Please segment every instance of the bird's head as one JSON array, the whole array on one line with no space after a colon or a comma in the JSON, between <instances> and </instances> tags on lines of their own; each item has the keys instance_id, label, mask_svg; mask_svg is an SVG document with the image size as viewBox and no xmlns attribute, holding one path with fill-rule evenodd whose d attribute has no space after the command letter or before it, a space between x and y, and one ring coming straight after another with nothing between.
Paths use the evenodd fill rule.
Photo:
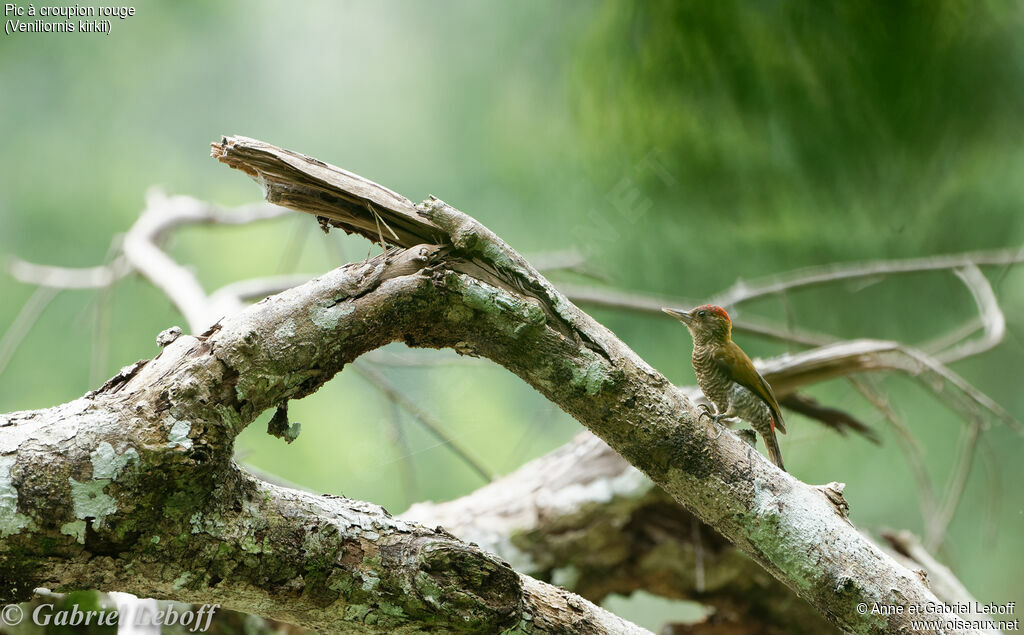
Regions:
<instances>
[{"instance_id":1,"label":"bird's head","mask_svg":"<svg viewBox=\"0 0 1024 635\"><path fill-rule=\"evenodd\" d=\"M704 345L728 342L731 336L731 321L726 311L721 307L714 305L702 305L688 311L682 311L663 307L662 311L674 317L686 325L697 345Z\"/></svg>"}]
</instances>

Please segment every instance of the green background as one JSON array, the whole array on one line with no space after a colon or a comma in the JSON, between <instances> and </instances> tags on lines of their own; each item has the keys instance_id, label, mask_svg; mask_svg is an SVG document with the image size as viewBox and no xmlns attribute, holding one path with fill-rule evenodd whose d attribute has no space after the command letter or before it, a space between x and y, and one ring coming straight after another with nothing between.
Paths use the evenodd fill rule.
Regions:
<instances>
[{"instance_id":1,"label":"green background","mask_svg":"<svg viewBox=\"0 0 1024 635\"><path fill-rule=\"evenodd\" d=\"M1020 246L1024 241L1024 124L1024 18L1019 2L672 2L464 2L148 2L103 34L0 35L0 253L51 264L88 267L106 259L112 238L132 225L151 186L231 206L259 199L258 186L208 157L208 144L223 134L242 134L291 148L366 176L417 201L434 194L477 218L526 255L576 246L611 288L686 298L706 298L736 282L811 265ZM411 500L453 498L478 488L481 479L404 414L395 425L391 405L356 373L343 373L315 395L291 405L290 416L304 425L300 438L289 447L263 433L266 415L237 441L243 460L295 484L372 501L400 513ZM0 375L0 411L45 407L76 398L127 364L156 354L155 334L183 321L166 299L142 278L129 277L106 296L84 291L64 292L53 301ZM393 346L390 358L442 361L444 365L379 368L497 474L505 473L569 440L581 427L509 373L491 363ZM736 315L773 319L842 336L924 341L971 317L973 304L964 286L949 272L834 285L742 305ZM940 556L982 602L1024 601L1023 439L1003 426L985 430L980 455ZM782 446L790 471L807 483L844 482L858 527L923 529L911 473L888 426L847 383L836 380L808 392L877 426L884 445L838 436L793 413ZM177 261L193 265L207 291L234 280L283 272L315 273L376 252L364 240L320 233L310 218L298 215L246 228L188 228L168 246ZM997 349L953 367L1018 418L1023 418L1024 267L986 269L1007 316L1007 338ZM932 478L945 484L964 423L905 377L887 377L883 385L923 448ZM594 309L591 313L674 382L693 383L687 332L668 318ZM11 324L34 289L0 275L0 332ZM783 345L740 335L739 341L753 356L782 353ZM675 608L639 612L615 606L652 629Z\"/></svg>"}]
</instances>

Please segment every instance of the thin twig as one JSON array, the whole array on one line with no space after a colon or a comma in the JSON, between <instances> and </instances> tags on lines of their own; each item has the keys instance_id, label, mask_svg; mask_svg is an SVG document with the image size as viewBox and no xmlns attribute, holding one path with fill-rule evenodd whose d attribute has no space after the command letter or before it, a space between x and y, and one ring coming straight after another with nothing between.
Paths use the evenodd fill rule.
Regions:
<instances>
[{"instance_id":1,"label":"thin twig","mask_svg":"<svg viewBox=\"0 0 1024 635\"><path fill-rule=\"evenodd\" d=\"M90 363L89 386L99 385L108 376L107 371L109 362L112 313L111 307L113 299L113 284L119 278L112 278L111 283L97 288L94 299L93 339L91 348ZM122 258L121 253L122 245L120 235L111 242L106 256L107 266L111 267L115 261Z\"/></svg>"},{"instance_id":2,"label":"thin twig","mask_svg":"<svg viewBox=\"0 0 1024 635\"><path fill-rule=\"evenodd\" d=\"M486 482L493 480L492 474L476 459L465 449L443 430L440 423L404 395L385 377L365 364L356 362L351 367L373 385L389 399L395 403L408 413L430 433L447 447Z\"/></svg>"},{"instance_id":3,"label":"thin twig","mask_svg":"<svg viewBox=\"0 0 1024 635\"><path fill-rule=\"evenodd\" d=\"M90 361L89 386L99 386L107 376L110 348L111 306L113 291L112 286L103 286L96 290L94 301L93 335Z\"/></svg>"},{"instance_id":4,"label":"thin twig","mask_svg":"<svg viewBox=\"0 0 1024 635\"><path fill-rule=\"evenodd\" d=\"M627 310L635 312L646 313L654 315L661 314L661 308L667 306L692 306L698 303L690 299L675 298L653 294L625 291L570 284L560 284L559 288L571 301L597 307Z\"/></svg>"},{"instance_id":5,"label":"thin twig","mask_svg":"<svg viewBox=\"0 0 1024 635\"><path fill-rule=\"evenodd\" d=\"M297 266L298 260L303 252L305 243L309 236L311 227L309 223L299 221L306 220L298 217L292 219L293 227L285 247L281 252L278 263L277 272L279 275L294 272Z\"/></svg>"},{"instance_id":6,"label":"thin twig","mask_svg":"<svg viewBox=\"0 0 1024 635\"><path fill-rule=\"evenodd\" d=\"M777 392L785 394L807 384L819 382L834 377L844 377L856 372L889 370L902 372L916 379L941 401L968 421L987 416L1002 422L1024 437L1024 426L992 399L949 368L920 351L891 341L861 339L837 343L792 355L782 356L759 362L758 368Z\"/></svg>"},{"instance_id":7,"label":"thin twig","mask_svg":"<svg viewBox=\"0 0 1024 635\"><path fill-rule=\"evenodd\" d=\"M953 472L950 477L945 496L942 503L925 527L925 545L928 550L934 552L940 547L945 537L947 528L955 513L960 501L973 465L977 443L981 432L982 424L981 419L973 419L962 434L958 455Z\"/></svg>"},{"instance_id":8,"label":"thin twig","mask_svg":"<svg viewBox=\"0 0 1024 635\"><path fill-rule=\"evenodd\" d=\"M981 535L983 546L992 547L995 543L997 532L997 518L1000 510L997 502L1003 500L1003 486L998 463L986 437L983 437L979 443L980 453L987 480L984 489L986 496Z\"/></svg>"},{"instance_id":9,"label":"thin twig","mask_svg":"<svg viewBox=\"0 0 1024 635\"><path fill-rule=\"evenodd\" d=\"M954 269L971 265L980 266L1004 265L1024 262L1024 247L1020 248L980 251L948 255L900 260L883 260L849 263L839 263L817 267L809 267L766 278L738 282L726 291L715 296L712 302L725 306L733 305L763 296L776 294L782 291L831 283L844 280L877 276Z\"/></svg>"},{"instance_id":10,"label":"thin twig","mask_svg":"<svg viewBox=\"0 0 1024 635\"><path fill-rule=\"evenodd\" d=\"M956 327L930 340L919 345L919 348L938 359L938 355L962 342L978 331L982 330L984 327L981 317L974 316ZM955 360L944 358L941 361L945 363L950 363Z\"/></svg>"},{"instance_id":11,"label":"thin twig","mask_svg":"<svg viewBox=\"0 0 1024 635\"><path fill-rule=\"evenodd\" d=\"M902 419L892 408L887 395L877 386L873 379L867 376L850 376L846 379L859 393L881 413L884 419L890 423L896 432L897 442L914 476L919 496L922 519L926 525L935 513L937 506L937 497L935 489L926 467L922 448Z\"/></svg>"},{"instance_id":12,"label":"thin twig","mask_svg":"<svg viewBox=\"0 0 1024 635\"><path fill-rule=\"evenodd\" d=\"M399 405L393 400L389 400L389 420L391 424L391 440L395 447L399 464L400 481L405 499L406 506L410 505L420 499L412 456L408 447L402 425Z\"/></svg>"},{"instance_id":13,"label":"thin twig","mask_svg":"<svg viewBox=\"0 0 1024 635\"><path fill-rule=\"evenodd\" d=\"M565 284L557 286L571 301L581 305L630 311L663 317L662 307L671 306L681 307L698 305L699 301L677 298L669 298L652 294L619 291L578 285ZM783 342L805 346L818 346L838 341L834 336L800 329L780 327L763 320L736 317L733 321L733 331L743 332Z\"/></svg>"},{"instance_id":14,"label":"thin twig","mask_svg":"<svg viewBox=\"0 0 1024 635\"><path fill-rule=\"evenodd\" d=\"M537 270L547 274L551 274L566 271L605 284L610 284L611 280L607 274L595 267L588 265L586 256L574 247L563 250L525 254L528 261L532 263Z\"/></svg>"},{"instance_id":15,"label":"thin twig","mask_svg":"<svg viewBox=\"0 0 1024 635\"><path fill-rule=\"evenodd\" d=\"M0 375L4 371L24 338L38 320L48 305L61 292L60 288L45 286L39 286L27 300L11 325L0 339Z\"/></svg>"},{"instance_id":16,"label":"thin twig","mask_svg":"<svg viewBox=\"0 0 1024 635\"><path fill-rule=\"evenodd\" d=\"M533 264L538 271L551 272L566 270L577 272L585 269L587 262L586 256L575 247L560 250L523 254Z\"/></svg>"},{"instance_id":17,"label":"thin twig","mask_svg":"<svg viewBox=\"0 0 1024 635\"><path fill-rule=\"evenodd\" d=\"M9 256L6 266L7 272L14 279L24 283L61 289L91 289L109 286L132 271L131 267L123 256L116 257L110 264L82 268L64 267L31 263L14 256Z\"/></svg>"},{"instance_id":18,"label":"thin twig","mask_svg":"<svg viewBox=\"0 0 1024 635\"><path fill-rule=\"evenodd\" d=\"M368 210L372 213L376 227L377 232L379 239L379 244L384 251L387 251L388 246L384 239L381 227L382 220L380 216L373 207L372 203L367 201L366 204ZM387 227L394 238L397 240L397 237L394 232L386 223L383 224Z\"/></svg>"},{"instance_id":19,"label":"thin twig","mask_svg":"<svg viewBox=\"0 0 1024 635\"><path fill-rule=\"evenodd\" d=\"M784 291L779 294L779 299L783 307L785 319L785 325L787 334L791 334L795 329L795 318L792 306L788 294Z\"/></svg>"}]
</instances>

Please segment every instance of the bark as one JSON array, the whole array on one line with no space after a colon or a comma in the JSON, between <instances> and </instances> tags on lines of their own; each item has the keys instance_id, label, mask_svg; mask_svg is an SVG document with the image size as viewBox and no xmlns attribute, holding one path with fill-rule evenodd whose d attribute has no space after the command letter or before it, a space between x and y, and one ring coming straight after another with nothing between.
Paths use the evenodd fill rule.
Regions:
<instances>
[{"instance_id":1,"label":"bark","mask_svg":"<svg viewBox=\"0 0 1024 635\"><path fill-rule=\"evenodd\" d=\"M816 634L839 632L814 609L671 498L591 433L581 433L570 443L461 498L444 503L417 503L401 516L428 526L439 524L464 540L471 541L511 563L517 571L552 581L598 603L611 593L628 595L641 589L667 598L692 600L713 608L716 622L757 628L759 633Z\"/></svg>"},{"instance_id":2,"label":"bark","mask_svg":"<svg viewBox=\"0 0 1024 635\"><path fill-rule=\"evenodd\" d=\"M644 632L575 595L517 574L508 564L439 530L396 519L374 504L280 488L251 478L231 462L233 437L262 410L312 391L362 352L416 331L414 323L445 308L429 276L407 271L427 251L413 250L344 268L254 306L198 336L179 335L152 361L136 363L84 398L47 410L13 413L0 417L0 588L5 601L26 599L37 586L56 589L93 588L198 603L210 603L332 632L416 632L438 630L481 632Z\"/></svg>"},{"instance_id":3,"label":"bark","mask_svg":"<svg viewBox=\"0 0 1024 635\"><path fill-rule=\"evenodd\" d=\"M742 632L780 634L837 632L817 611L677 503L598 438L585 431L562 447L461 498L446 502L425 502L414 505L400 517L427 525L440 524L463 540L472 541L513 564L517 571L553 581L597 603L612 593L628 595L640 589L669 598L696 601L714 609L706 621L686 627L678 625L677 632ZM908 568L923 573L942 602L974 606L975 599L949 569L933 558L910 532L882 532L882 548ZM793 359L793 366L776 369L779 376L801 371L802 361Z\"/></svg>"},{"instance_id":4,"label":"bark","mask_svg":"<svg viewBox=\"0 0 1024 635\"><path fill-rule=\"evenodd\" d=\"M285 490L249 478L230 462L232 439L264 410L310 394L357 356L393 341L487 357L511 370L590 429L670 495L842 629L879 634L909 628L907 612L885 616L857 611L858 603L905 606L939 602L920 578L859 533L825 493L780 471L741 440L699 420L692 401L599 324L569 302L518 254L480 224L435 198L416 206L394 192L316 160L252 140L232 137L214 145L214 155L259 180L270 200L319 216L323 222L397 247L365 263L348 265L226 318L202 335L179 337L151 362L140 362L83 399L51 409L0 417L0 588L7 599L22 599L35 587L92 587L199 602L219 600L231 608L335 631L370 628L383 632L447 629L617 633L630 627L580 599L516 574L507 564L442 532L390 518L373 505Z\"/></svg>"}]
</instances>

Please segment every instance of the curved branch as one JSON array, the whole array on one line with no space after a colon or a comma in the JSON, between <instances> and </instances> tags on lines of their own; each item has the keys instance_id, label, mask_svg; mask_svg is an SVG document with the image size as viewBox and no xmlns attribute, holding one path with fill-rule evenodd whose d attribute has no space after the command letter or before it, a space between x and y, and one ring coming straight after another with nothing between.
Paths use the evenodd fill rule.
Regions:
<instances>
[{"instance_id":1,"label":"curved branch","mask_svg":"<svg viewBox=\"0 0 1024 635\"><path fill-rule=\"evenodd\" d=\"M1024 262L1024 248L980 251L902 260L884 260L848 263L806 268L757 280L739 282L729 289L715 296L713 302L725 306L798 288L820 285L845 280L890 275L954 269L971 266L991 266L1015 264Z\"/></svg>"},{"instance_id":2,"label":"curved branch","mask_svg":"<svg viewBox=\"0 0 1024 635\"><path fill-rule=\"evenodd\" d=\"M758 369L774 387L777 393L787 394L804 385L832 377L845 376L857 371L899 371L917 379L934 393L936 397L968 421L991 418L1007 425L1024 436L1024 426L998 404L959 375L922 352L891 341L859 339L834 344L795 354L757 362ZM781 368L785 368L785 373L777 374Z\"/></svg>"},{"instance_id":3,"label":"curved branch","mask_svg":"<svg viewBox=\"0 0 1024 635\"><path fill-rule=\"evenodd\" d=\"M6 330L0 340L0 374L4 371L22 341L45 310L60 291L60 289L47 286L39 286L33 293L20 310L11 326Z\"/></svg>"},{"instance_id":4,"label":"curved branch","mask_svg":"<svg viewBox=\"0 0 1024 635\"><path fill-rule=\"evenodd\" d=\"M250 206L242 210L229 212L187 196L168 197L158 190L152 190L147 197L147 208L125 236L123 246L124 256L133 269L139 272L166 295L185 318L193 332L200 332L209 326L222 315L238 308L235 303L225 307L208 304L206 294L195 275L188 269L174 261L159 245L161 238L174 227L185 224L209 223L214 224L240 224L279 217L285 210L265 205Z\"/></svg>"},{"instance_id":5,"label":"curved branch","mask_svg":"<svg viewBox=\"0 0 1024 635\"><path fill-rule=\"evenodd\" d=\"M943 363L948 363L969 357L994 348L1005 337L1006 321L991 285L978 266L972 263L956 270L956 274L970 290L978 311L978 319L983 329L982 337L974 341L964 342L935 354L935 358Z\"/></svg>"},{"instance_id":6,"label":"curved branch","mask_svg":"<svg viewBox=\"0 0 1024 635\"><path fill-rule=\"evenodd\" d=\"M154 187L147 193L146 208L122 239L119 249L122 253L105 265L79 268L34 264L15 257L8 258L7 271L13 277L22 282L59 289L99 289L108 287L133 271L140 273L165 294L185 318L193 332L201 332L221 316L240 309L246 293L252 291L252 286L222 289L208 297L194 274L187 268L175 262L161 247L171 232L181 226L199 224L238 225L278 218L287 213L286 209L265 204L248 205L235 209L227 209L187 196L168 196Z\"/></svg>"},{"instance_id":7,"label":"curved branch","mask_svg":"<svg viewBox=\"0 0 1024 635\"><path fill-rule=\"evenodd\" d=\"M441 307L430 279L408 265L427 265L427 251L412 250L338 270L231 317L202 336L178 336L152 361L137 363L83 399L47 410L0 416L0 583L5 599L22 599L36 587L93 588L211 603L333 632L413 632L430 627L453 631L496 632L529 621L537 632L643 632L580 598L515 573L508 565L438 530L431 530L392 518L375 505L290 490L257 481L236 468L230 458L233 437L268 406L311 392L362 352L393 340ZM382 327L381 314L408 315Z\"/></svg>"},{"instance_id":8,"label":"curved branch","mask_svg":"<svg viewBox=\"0 0 1024 635\"><path fill-rule=\"evenodd\" d=\"M60 289L95 289L109 286L129 273L132 269L121 255L108 264L89 267L74 268L32 263L10 255L7 264L7 272L16 280L29 284Z\"/></svg>"}]
</instances>

